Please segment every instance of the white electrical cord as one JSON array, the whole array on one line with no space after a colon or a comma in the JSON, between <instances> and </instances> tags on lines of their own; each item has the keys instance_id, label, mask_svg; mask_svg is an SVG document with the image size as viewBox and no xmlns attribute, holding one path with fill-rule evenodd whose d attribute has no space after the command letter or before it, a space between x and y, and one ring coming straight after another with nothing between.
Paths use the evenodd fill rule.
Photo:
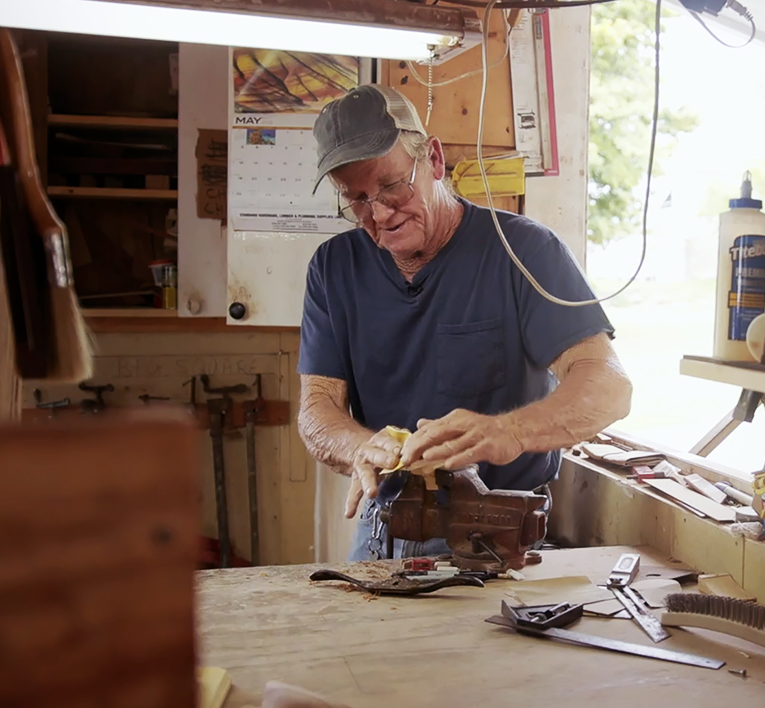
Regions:
<instances>
[{"instance_id":1,"label":"white electrical cord","mask_svg":"<svg viewBox=\"0 0 765 708\"><path fill-rule=\"evenodd\" d=\"M738 49L745 47L753 41L756 33L756 27L753 16L748 9L735 0L728 0L725 6L729 7L749 22L751 26L751 30L749 38L743 44L733 45L726 42L715 34L704 21L697 11L689 11L692 17L701 24L704 29L716 40L725 47Z\"/></svg>"},{"instance_id":2,"label":"white electrical cord","mask_svg":"<svg viewBox=\"0 0 765 708\"><path fill-rule=\"evenodd\" d=\"M448 85L469 77L481 74L485 71L483 68L473 70L443 81L430 83L419 75L413 61L407 61L408 68L412 76L421 84L425 86L436 87L440 87ZM505 31L505 47L502 56L491 65L488 69L493 69L502 64L509 51L509 35L511 30L508 20L506 12L502 12Z\"/></svg>"},{"instance_id":3,"label":"white electrical cord","mask_svg":"<svg viewBox=\"0 0 765 708\"><path fill-rule=\"evenodd\" d=\"M485 118L485 108L488 83L488 58L489 20L491 12L500 0L490 0L484 11L482 34L482 86L479 113L479 122L477 144L477 157L489 207L496 230L508 255L538 293L551 302L568 307L579 307L597 304L616 297L634 282L643 266L647 248L647 219L658 122L660 67L659 61L660 49L661 15L661 0L656 0L655 41L655 82L654 101L645 202L643 213L641 257L635 272L623 287L606 297L580 301L571 301L559 298L547 292L537 281L515 254L506 237L499 222L494 206L483 157L483 141Z\"/></svg>"}]
</instances>

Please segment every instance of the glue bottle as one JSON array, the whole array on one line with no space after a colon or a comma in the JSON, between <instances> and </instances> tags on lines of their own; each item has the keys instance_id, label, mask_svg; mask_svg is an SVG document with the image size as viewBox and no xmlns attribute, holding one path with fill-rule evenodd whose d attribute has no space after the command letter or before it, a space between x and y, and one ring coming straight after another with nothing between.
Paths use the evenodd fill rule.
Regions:
<instances>
[{"instance_id":1,"label":"glue bottle","mask_svg":"<svg viewBox=\"0 0 765 708\"><path fill-rule=\"evenodd\" d=\"M730 210L720 214L717 286L713 357L730 361L754 361L746 342L746 334L750 323L765 311L765 214L761 210L763 201L752 198L751 174L746 172L742 181L740 198L729 200Z\"/></svg>"}]
</instances>

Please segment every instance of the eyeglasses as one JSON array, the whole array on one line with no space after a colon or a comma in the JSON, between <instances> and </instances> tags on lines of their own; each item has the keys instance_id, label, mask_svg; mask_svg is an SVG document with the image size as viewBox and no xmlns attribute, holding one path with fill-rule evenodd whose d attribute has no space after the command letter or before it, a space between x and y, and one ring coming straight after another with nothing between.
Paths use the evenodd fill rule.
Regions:
<instances>
[{"instance_id":1,"label":"eyeglasses","mask_svg":"<svg viewBox=\"0 0 765 708\"><path fill-rule=\"evenodd\" d=\"M410 177L403 179L380 190L376 196L367 199L349 200L338 195L338 210L340 216L353 223L358 223L371 217L373 212L373 203L378 202L384 206L391 208L400 208L411 200L415 194L413 184L415 179L417 164L415 160Z\"/></svg>"}]
</instances>

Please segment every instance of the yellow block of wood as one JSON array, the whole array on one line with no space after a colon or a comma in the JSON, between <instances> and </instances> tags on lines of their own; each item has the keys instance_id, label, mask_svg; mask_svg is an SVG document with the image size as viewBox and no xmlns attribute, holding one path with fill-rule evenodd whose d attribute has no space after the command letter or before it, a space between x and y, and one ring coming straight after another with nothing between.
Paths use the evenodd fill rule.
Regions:
<instances>
[{"instance_id":1,"label":"yellow block of wood","mask_svg":"<svg viewBox=\"0 0 765 708\"><path fill-rule=\"evenodd\" d=\"M199 702L199 708L221 708L231 688L232 680L228 672L224 669L217 667L203 667L197 669L197 678Z\"/></svg>"}]
</instances>

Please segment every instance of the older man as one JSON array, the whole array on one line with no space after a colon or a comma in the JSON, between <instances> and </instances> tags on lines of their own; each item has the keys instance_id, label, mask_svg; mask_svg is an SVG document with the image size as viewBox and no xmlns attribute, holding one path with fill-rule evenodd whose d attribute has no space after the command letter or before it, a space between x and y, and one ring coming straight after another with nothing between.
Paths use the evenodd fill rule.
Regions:
<instances>
[{"instance_id":1,"label":"older man","mask_svg":"<svg viewBox=\"0 0 765 708\"><path fill-rule=\"evenodd\" d=\"M316 185L327 175L339 190L342 215L357 226L321 244L308 268L298 370L302 387L299 426L306 447L319 461L354 479L345 514L352 518L364 493L367 497L357 528L350 560L363 560L379 549L376 509L398 493L400 481L388 478L378 484L377 472L402 461L405 467L418 459L445 461L447 470L474 464L489 488L535 490L556 477L562 448L591 436L628 413L632 388L609 342L614 330L599 306L569 307L554 304L537 293L509 258L500 241L489 211L455 196L445 180L446 168L441 142L426 133L413 105L395 89L368 84L325 106L314 127L319 159ZM524 217L500 211L499 220L512 248L541 285L559 298L579 301L595 297L568 249L549 229ZM443 544L436 540L425 544L396 543L396 556L443 552ZM384 430L389 424L415 431L402 448Z\"/></svg>"}]
</instances>

